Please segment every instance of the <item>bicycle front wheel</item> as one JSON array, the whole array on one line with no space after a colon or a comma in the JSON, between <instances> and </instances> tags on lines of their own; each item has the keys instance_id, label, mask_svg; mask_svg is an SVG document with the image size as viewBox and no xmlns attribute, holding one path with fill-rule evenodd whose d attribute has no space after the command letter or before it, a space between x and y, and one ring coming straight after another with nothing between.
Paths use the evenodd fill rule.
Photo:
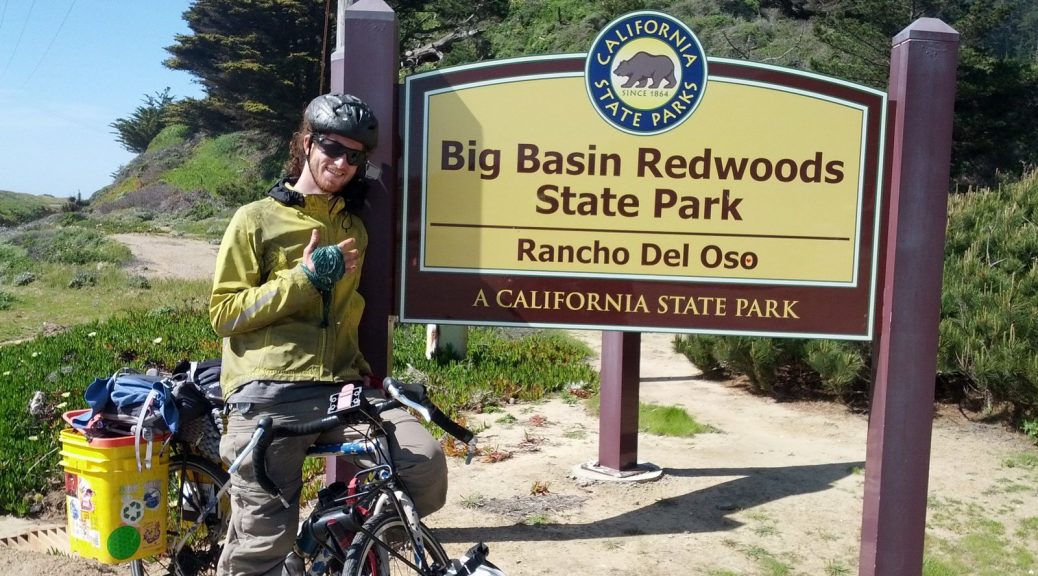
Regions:
<instances>
[{"instance_id":1,"label":"bicycle front wheel","mask_svg":"<svg viewBox=\"0 0 1038 576\"><path fill-rule=\"evenodd\" d=\"M384 576L421 574L394 555L377 541L363 532L358 532L347 552L342 576ZM363 527L385 545L415 565L422 566L404 522L395 512L387 511L365 522ZM443 566L447 565L448 558L442 547L425 525L420 523L419 527L424 551L423 557L427 566L437 563Z\"/></svg>"},{"instance_id":2,"label":"bicycle front wheel","mask_svg":"<svg viewBox=\"0 0 1038 576\"><path fill-rule=\"evenodd\" d=\"M229 497L225 494L218 503L214 500L228 480L228 474L218 465L201 457L188 455L174 458L170 463L168 480L167 551L164 555L133 561L130 565L132 576L210 576L216 574L216 567L222 548L223 539L226 533L230 508ZM174 550L184 535L188 535L179 553Z\"/></svg>"}]
</instances>

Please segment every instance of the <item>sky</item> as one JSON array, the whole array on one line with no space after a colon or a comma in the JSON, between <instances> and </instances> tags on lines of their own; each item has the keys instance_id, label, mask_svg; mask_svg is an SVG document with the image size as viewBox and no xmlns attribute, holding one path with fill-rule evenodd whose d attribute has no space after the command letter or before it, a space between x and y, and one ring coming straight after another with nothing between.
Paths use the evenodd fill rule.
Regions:
<instances>
[{"instance_id":1,"label":"sky","mask_svg":"<svg viewBox=\"0 0 1038 576\"><path fill-rule=\"evenodd\" d=\"M164 48L174 44L174 35L191 33L182 17L191 0L0 0L0 190L67 197L79 194L85 199L113 181L112 174L135 157L118 143L110 124L120 118L129 117L147 96L162 92L167 86L175 99L203 96L201 87L189 73L167 69L162 63L170 55Z\"/></svg>"}]
</instances>

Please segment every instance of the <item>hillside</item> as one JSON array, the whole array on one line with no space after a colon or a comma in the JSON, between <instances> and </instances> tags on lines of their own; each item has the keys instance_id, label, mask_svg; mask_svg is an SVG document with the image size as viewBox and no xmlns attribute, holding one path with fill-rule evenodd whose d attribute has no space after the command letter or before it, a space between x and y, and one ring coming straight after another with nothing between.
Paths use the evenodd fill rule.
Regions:
<instances>
[{"instance_id":1,"label":"hillside","mask_svg":"<svg viewBox=\"0 0 1038 576\"><path fill-rule=\"evenodd\" d=\"M270 137L254 131L234 132L213 137L202 134L190 134L184 125L170 125L157 135L146 150L118 171L112 184L96 192L91 199L91 210L105 213L121 209L138 209L162 214L190 212L197 216L201 212L209 214L261 197L272 180L277 177L283 156L280 148Z\"/></svg>"},{"instance_id":2,"label":"hillside","mask_svg":"<svg viewBox=\"0 0 1038 576\"><path fill-rule=\"evenodd\" d=\"M70 199L58 198L48 195L36 195L3 190L0 190L0 227L13 226L41 218L49 214L57 212L70 202Z\"/></svg>"}]
</instances>

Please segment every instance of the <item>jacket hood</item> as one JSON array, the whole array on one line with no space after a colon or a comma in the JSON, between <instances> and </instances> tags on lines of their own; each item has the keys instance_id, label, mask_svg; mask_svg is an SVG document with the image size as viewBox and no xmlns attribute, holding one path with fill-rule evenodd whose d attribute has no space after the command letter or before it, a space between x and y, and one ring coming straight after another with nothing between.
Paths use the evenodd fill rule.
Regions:
<instances>
[{"instance_id":1,"label":"jacket hood","mask_svg":"<svg viewBox=\"0 0 1038 576\"><path fill-rule=\"evenodd\" d=\"M287 184L292 184L289 177L283 177L268 190L267 195L285 206L305 206L305 196L301 193L290 188Z\"/></svg>"},{"instance_id":2,"label":"jacket hood","mask_svg":"<svg viewBox=\"0 0 1038 576\"><path fill-rule=\"evenodd\" d=\"M363 207L368 187L367 181L363 178L354 178L340 191L332 197L343 201L342 210L352 213L356 213ZM268 190L267 195L285 206L297 206L302 207L306 205L306 196L290 187L297 181L289 176L284 176Z\"/></svg>"}]
</instances>

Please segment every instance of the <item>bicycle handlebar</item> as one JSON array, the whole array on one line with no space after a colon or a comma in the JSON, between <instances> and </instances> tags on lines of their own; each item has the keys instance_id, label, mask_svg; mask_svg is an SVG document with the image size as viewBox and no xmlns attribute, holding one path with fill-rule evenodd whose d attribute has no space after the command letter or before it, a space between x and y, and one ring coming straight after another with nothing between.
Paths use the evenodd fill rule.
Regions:
<instances>
[{"instance_id":1,"label":"bicycle handlebar","mask_svg":"<svg viewBox=\"0 0 1038 576\"><path fill-rule=\"evenodd\" d=\"M280 490L267 473L266 460L266 451L276 437L286 437L319 434L352 421L375 420L384 411L402 406L412 408L427 421L431 421L450 435L465 443L469 449L467 464L475 450L474 434L448 417L426 396L424 386L417 384L404 384L388 376L383 383L383 387L392 398L373 403L362 400L360 408L356 411L342 414L333 414L305 424L282 424L275 426L270 416L265 416L260 419L252 439L234 463L239 465L251 449L256 480L268 493L279 499L286 508L290 506Z\"/></svg>"},{"instance_id":2,"label":"bicycle handlebar","mask_svg":"<svg viewBox=\"0 0 1038 576\"><path fill-rule=\"evenodd\" d=\"M430 421L455 438L467 444L473 439L474 434L459 424L453 421L436 406L432 402L425 393L424 385L406 385L388 376L383 383L384 389L403 404L414 409L422 415L426 421ZM413 399L406 397L409 393L417 397Z\"/></svg>"}]
</instances>

